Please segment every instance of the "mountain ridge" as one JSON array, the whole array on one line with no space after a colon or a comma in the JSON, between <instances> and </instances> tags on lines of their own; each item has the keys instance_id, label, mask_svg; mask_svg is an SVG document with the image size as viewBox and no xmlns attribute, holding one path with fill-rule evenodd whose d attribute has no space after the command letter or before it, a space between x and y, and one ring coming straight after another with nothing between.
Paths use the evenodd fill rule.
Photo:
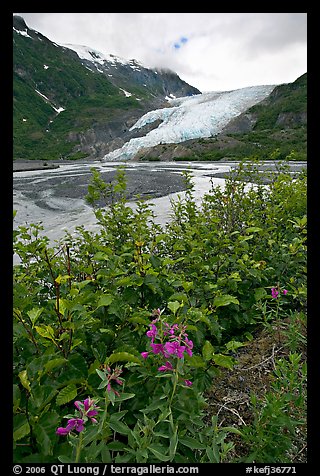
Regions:
<instances>
[{"instance_id":1,"label":"mountain ridge","mask_svg":"<svg viewBox=\"0 0 320 476\"><path fill-rule=\"evenodd\" d=\"M97 158L107 153L121 142L121 135L144 113L157 107L167 105L166 95L200 94L199 90L181 80L173 71L155 71L141 67L145 85L138 84L137 75L128 64L122 65L122 71L117 64L118 73L116 78L114 66L105 62L99 65L100 70L104 69L103 74L94 70L96 63L80 58L75 51L52 42L40 33L29 28L22 17L13 16L13 94L14 146L14 158L37 159L78 158L82 157ZM128 67L132 72L131 77L136 79L128 84ZM57 109L64 112L57 114ZM107 75L112 73L112 78Z\"/></svg>"}]
</instances>

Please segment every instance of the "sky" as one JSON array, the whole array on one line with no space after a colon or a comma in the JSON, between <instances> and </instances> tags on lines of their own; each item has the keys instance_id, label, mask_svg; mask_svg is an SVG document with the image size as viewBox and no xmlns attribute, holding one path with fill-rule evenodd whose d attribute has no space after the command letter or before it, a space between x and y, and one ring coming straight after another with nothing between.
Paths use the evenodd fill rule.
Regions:
<instances>
[{"instance_id":1,"label":"sky","mask_svg":"<svg viewBox=\"0 0 320 476\"><path fill-rule=\"evenodd\" d=\"M60 44L72 44L88 46L104 54L113 54L125 59L136 59L147 67L158 67L169 68L178 74L182 79L202 92L215 91L227 91L249 86L289 83L294 81L307 71L307 13L14 13L23 17L28 27L40 32L50 40Z\"/></svg>"}]
</instances>

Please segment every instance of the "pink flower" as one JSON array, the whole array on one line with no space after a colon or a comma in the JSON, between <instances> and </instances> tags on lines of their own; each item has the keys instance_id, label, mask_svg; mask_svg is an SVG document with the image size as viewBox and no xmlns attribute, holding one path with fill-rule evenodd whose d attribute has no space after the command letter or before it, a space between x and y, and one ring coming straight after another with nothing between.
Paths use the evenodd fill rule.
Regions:
<instances>
[{"instance_id":1,"label":"pink flower","mask_svg":"<svg viewBox=\"0 0 320 476\"><path fill-rule=\"evenodd\" d=\"M166 354L177 355L178 357L179 358L183 358L183 353L185 349L185 347L180 345L178 341L174 341L172 342L166 342L164 346L165 350L168 353Z\"/></svg>"},{"instance_id":2,"label":"pink flower","mask_svg":"<svg viewBox=\"0 0 320 476\"><path fill-rule=\"evenodd\" d=\"M288 292L288 290L284 289L283 292L283 293L285 296Z\"/></svg>"},{"instance_id":3,"label":"pink flower","mask_svg":"<svg viewBox=\"0 0 320 476\"><path fill-rule=\"evenodd\" d=\"M191 387L193 384L190 380L186 380L184 381L186 386Z\"/></svg>"},{"instance_id":4,"label":"pink flower","mask_svg":"<svg viewBox=\"0 0 320 476\"><path fill-rule=\"evenodd\" d=\"M58 435L65 436L69 434L72 430L76 430L78 432L82 432L85 428L85 424L89 417L92 423L96 424L97 420L94 418L98 413L98 408L94 402L94 400L89 397L82 402L80 401L73 402L77 409L79 411L75 413L79 415L79 417L69 419L66 428L60 427L57 428L56 433Z\"/></svg>"},{"instance_id":5,"label":"pink flower","mask_svg":"<svg viewBox=\"0 0 320 476\"><path fill-rule=\"evenodd\" d=\"M162 371L173 370L173 366L172 365L168 360L165 364L165 365L160 366L158 369L158 371Z\"/></svg>"},{"instance_id":6,"label":"pink flower","mask_svg":"<svg viewBox=\"0 0 320 476\"><path fill-rule=\"evenodd\" d=\"M61 427L57 428L56 433L57 434L62 436L66 436L67 435L73 430L80 432L84 430L84 420L79 418L73 418L69 420L66 428Z\"/></svg>"},{"instance_id":7,"label":"pink flower","mask_svg":"<svg viewBox=\"0 0 320 476\"><path fill-rule=\"evenodd\" d=\"M157 344L151 343L150 345L154 354L164 353L163 344Z\"/></svg>"},{"instance_id":8,"label":"pink flower","mask_svg":"<svg viewBox=\"0 0 320 476\"><path fill-rule=\"evenodd\" d=\"M151 342L153 343L156 336L158 332L157 328L155 324L151 324L151 328L150 330L146 332L146 334L150 339L151 337Z\"/></svg>"},{"instance_id":9,"label":"pink flower","mask_svg":"<svg viewBox=\"0 0 320 476\"><path fill-rule=\"evenodd\" d=\"M279 294L279 291L277 290L278 289L273 287L271 290L272 298L277 299Z\"/></svg>"},{"instance_id":10,"label":"pink flower","mask_svg":"<svg viewBox=\"0 0 320 476\"><path fill-rule=\"evenodd\" d=\"M67 428L59 427L58 427L56 431L56 434L61 436L65 436L69 434L69 430Z\"/></svg>"},{"instance_id":11,"label":"pink flower","mask_svg":"<svg viewBox=\"0 0 320 476\"><path fill-rule=\"evenodd\" d=\"M98 415L98 413L97 408L98 408L94 402L94 400L89 397L82 402L78 401L77 400L74 404L79 411L80 412L80 416L81 418L85 417L89 417L94 424L98 421L93 417L97 415Z\"/></svg>"},{"instance_id":12,"label":"pink flower","mask_svg":"<svg viewBox=\"0 0 320 476\"><path fill-rule=\"evenodd\" d=\"M149 352L142 352L141 355L145 360L148 356Z\"/></svg>"},{"instance_id":13,"label":"pink flower","mask_svg":"<svg viewBox=\"0 0 320 476\"><path fill-rule=\"evenodd\" d=\"M192 350L191 350L193 347L193 342L186 337L185 342L186 347L186 351L190 357L191 355L192 357Z\"/></svg>"}]
</instances>

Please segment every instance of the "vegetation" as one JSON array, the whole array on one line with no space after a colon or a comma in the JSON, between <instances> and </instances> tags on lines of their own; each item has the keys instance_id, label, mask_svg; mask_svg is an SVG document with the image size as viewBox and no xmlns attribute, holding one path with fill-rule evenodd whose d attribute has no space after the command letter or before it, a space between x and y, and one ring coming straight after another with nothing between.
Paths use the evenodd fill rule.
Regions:
<instances>
[{"instance_id":1,"label":"vegetation","mask_svg":"<svg viewBox=\"0 0 320 476\"><path fill-rule=\"evenodd\" d=\"M276 127L280 117L288 113L292 115L306 114L307 106L307 73L304 74L292 83L280 85L275 88L267 100L255 105L249 109L249 113L257 114L258 119L255 125L255 130L264 130Z\"/></svg>"},{"instance_id":2,"label":"vegetation","mask_svg":"<svg viewBox=\"0 0 320 476\"><path fill-rule=\"evenodd\" d=\"M14 233L14 250L22 260L14 268L14 462L132 462L143 463L294 462L298 452L297 439L305 440L306 414L306 365L304 357L305 340L301 325L306 316L306 186L306 173L302 172L293 177L282 163L275 173L269 173L267 186L263 184L253 162L241 165L226 181L224 188L213 188L204 198L200 207L196 205L191 175L185 174L187 190L185 196L172 203L172 221L164 228L155 224L151 205L139 200L135 212L126 203L126 177L120 167L115 182L105 184L97 170L93 169L86 201L93 206L103 198L108 206L94 209L101 230L95 234L79 226L77 236L66 235L58 247L50 247L40 224L19 227ZM209 391L224 370L233 372L241 349L249 345L259 329L267 329L277 340L282 333L288 358L275 359L272 382L262 398L252 396L250 405L252 418L243 425L224 425L217 414L210 414ZM255 185L249 188L243 177L249 176Z\"/></svg>"},{"instance_id":3,"label":"vegetation","mask_svg":"<svg viewBox=\"0 0 320 476\"><path fill-rule=\"evenodd\" d=\"M140 109L142 105L133 97L125 97L120 90L111 84L106 77L91 71L81 64L76 53L59 48L45 38L27 39L14 31L14 51L13 64L14 68L13 85L13 102L14 158L57 160L61 156L68 157L72 152L79 139L69 137L71 132L84 132L93 126L111 119L119 110ZM54 108L62 107L66 109L58 115ZM146 97L145 88L141 88L140 97ZM35 91L36 90L48 98L48 102Z\"/></svg>"}]
</instances>

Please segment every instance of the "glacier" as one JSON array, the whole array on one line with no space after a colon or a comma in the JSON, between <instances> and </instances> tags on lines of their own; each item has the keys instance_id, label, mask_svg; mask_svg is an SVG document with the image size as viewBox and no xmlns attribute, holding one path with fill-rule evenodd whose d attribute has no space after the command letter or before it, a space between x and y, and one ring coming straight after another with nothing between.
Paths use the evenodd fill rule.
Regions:
<instances>
[{"instance_id":1,"label":"glacier","mask_svg":"<svg viewBox=\"0 0 320 476\"><path fill-rule=\"evenodd\" d=\"M121 160L130 160L140 149L168 143L180 143L191 139L212 137L220 133L229 122L252 106L263 100L272 92L276 85L257 85L230 91L210 92L180 98L168 99L168 107L157 109L144 114L129 130L139 129L157 120L161 121L160 125L143 136L132 138L121 147L105 155L102 160L106 161Z\"/></svg>"}]
</instances>

